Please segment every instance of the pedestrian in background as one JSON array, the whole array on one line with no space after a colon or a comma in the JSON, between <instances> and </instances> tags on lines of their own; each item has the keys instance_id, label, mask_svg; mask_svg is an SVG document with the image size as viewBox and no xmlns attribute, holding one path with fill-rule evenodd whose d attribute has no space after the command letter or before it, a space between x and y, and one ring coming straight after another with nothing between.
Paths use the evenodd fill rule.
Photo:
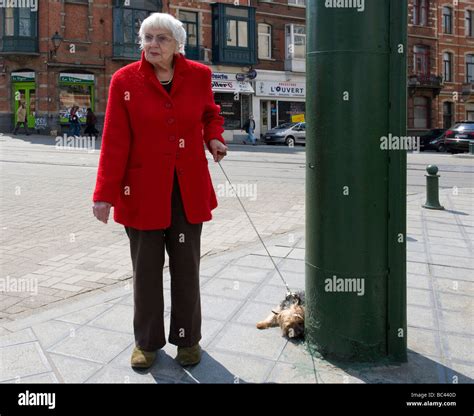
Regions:
<instances>
[{"instance_id":1,"label":"pedestrian in background","mask_svg":"<svg viewBox=\"0 0 474 416\"><path fill-rule=\"evenodd\" d=\"M69 124L70 122L69 130L69 134L72 136L80 136L81 132L81 130L79 118L77 111L80 108L76 105L74 105L71 109L69 117Z\"/></svg>"},{"instance_id":2,"label":"pedestrian in background","mask_svg":"<svg viewBox=\"0 0 474 416\"><path fill-rule=\"evenodd\" d=\"M253 115L250 115L248 120L244 123L243 129L247 134L247 138L248 139L243 141L244 144L247 144L247 140L251 143L252 145L256 145L256 139L254 133L255 127L255 123Z\"/></svg>"},{"instance_id":3,"label":"pedestrian in background","mask_svg":"<svg viewBox=\"0 0 474 416\"><path fill-rule=\"evenodd\" d=\"M97 137L99 132L96 128L95 126L97 122L97 118L91 108L87 108L86 123L86 127L84 133L87 136L92 138L93 137Z\"/></svg>"},{"instance_id":4,"label":"pedestrian in background","mask_svg":"<svg viewBox=\"0 0 474 416\"><path fill-rule=\"evenodd\" d=\"M17 112L17 121L13 134L16 135L21 124L23 126L26 135L30 135L29 134L27 126L27 116L25 104L21 101L18 109Z\"/></svg>"}]
</instances>

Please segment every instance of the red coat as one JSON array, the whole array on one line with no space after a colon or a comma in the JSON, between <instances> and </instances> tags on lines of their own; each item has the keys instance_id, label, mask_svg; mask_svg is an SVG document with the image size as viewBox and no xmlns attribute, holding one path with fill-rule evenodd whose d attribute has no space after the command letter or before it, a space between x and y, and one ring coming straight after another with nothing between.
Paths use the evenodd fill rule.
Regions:
<instances>
[{"instance_id":1,"label":"red coat","mask_svg":"<svg viewBox=\"0 0 474 416\"><path fill-rule=\"evenodd\" d=\"M110 202L114 207L114 220L121 224L142 230L161 229L169 227L171 222L171 198L174 170L176 170L186 216L190 223L200 223L212 219L211 211L217 207L217 200L210 176L204 146L204 142L208 146L209 140L215 138L226 144L222 137L224 119L219 114L220 108L214 101L211 83L211 70L207 66L187 59L181 54L175 54L175 67L170 96L156 77L153 67L144 57L143 52L141 61L127 65L114 73L110 85L97 178L93 201Z\"/></svg>"}]
</instances>

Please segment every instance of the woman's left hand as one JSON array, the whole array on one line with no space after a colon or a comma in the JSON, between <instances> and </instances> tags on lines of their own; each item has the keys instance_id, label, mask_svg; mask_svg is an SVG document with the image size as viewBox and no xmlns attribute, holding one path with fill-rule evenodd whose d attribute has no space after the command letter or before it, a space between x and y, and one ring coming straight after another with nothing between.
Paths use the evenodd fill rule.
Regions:
<instances>
[{"instance_id":1,"label":"woman's left hand","mask_svg":"<svg viewBox=\"0 0 474 416\"><path fill-rule=\"evenodd\" d=\"M212 139L209 143L209 146L215 162L219 162L221 160L225 157L227 153L228 147L225 145L220 141L216 139Z\"/></svg>"}]
</instances>

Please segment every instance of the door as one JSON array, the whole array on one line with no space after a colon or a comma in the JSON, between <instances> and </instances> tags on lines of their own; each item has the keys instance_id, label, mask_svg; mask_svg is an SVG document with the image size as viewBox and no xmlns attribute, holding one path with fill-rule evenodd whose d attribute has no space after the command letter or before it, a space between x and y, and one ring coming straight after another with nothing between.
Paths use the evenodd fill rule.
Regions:
<instances>
[{"instance_id":1,"label":"door","mask_svg":"<svg viewBox=\"0 0 474 416\"><path fill-rule=\"evenodd\" d=\"M264 136L269 129L268 124L269 123L268 116L268 101L261 100L260 103L260 130L262 137Z\"/></svg>"},{"instance_id":2,"label":"door","mask_svg":"<svg viewBox=\"0 0 474 416\"><path fill-rule=\"evenodd\" d=\"M277 101L269 101L270 121L270 128L274 128L275 127L278 125L278 114Z\"/></svg>"},{"instance_id":3,"label":"door","mask_svg":"<svg viewBox=\"0 0 474 416\"><path fill-rule=\"evenodd\" d=\"M14 102L14 123L16 126L17 120L17 111L19 107L20 102L25 103L27 115L27 124L29 128L35 128L36 95L35 83L15 83L13 86L14 96L13 94Z\"/></svg>"}]
</instances>

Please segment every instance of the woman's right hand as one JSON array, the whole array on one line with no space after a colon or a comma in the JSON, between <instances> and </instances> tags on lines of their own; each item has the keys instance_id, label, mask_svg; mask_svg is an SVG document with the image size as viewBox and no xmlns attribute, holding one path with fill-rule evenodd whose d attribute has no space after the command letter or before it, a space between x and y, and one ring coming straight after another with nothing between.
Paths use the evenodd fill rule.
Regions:
<instances>
[{"instance_id":1,"label":"woman's right hand","mask_svg":"<svg viewBox=\"0 0 474 416\"><path fill-rule=\"evenodd\" d=\"M94 215L97 219L105 224L107 224L110 212L110 210L112 206L110 203L106 202L96 201L98 202L94 202L93 209L93 213Z\"/></svg>"}]
</instances>

